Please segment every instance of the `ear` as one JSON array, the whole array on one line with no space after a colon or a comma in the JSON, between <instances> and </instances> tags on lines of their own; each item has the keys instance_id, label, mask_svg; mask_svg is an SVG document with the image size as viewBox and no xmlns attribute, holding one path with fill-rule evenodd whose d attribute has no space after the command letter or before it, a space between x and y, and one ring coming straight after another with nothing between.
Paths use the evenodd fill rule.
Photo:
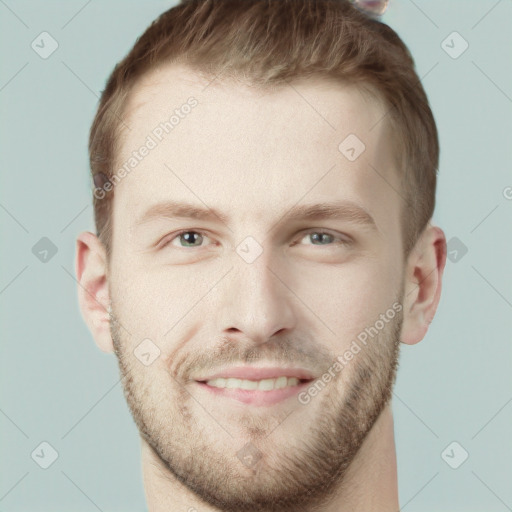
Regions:
<instances>
[{"instance_id":1,"label":"ear","mask_svg":"<svg viewBox=\"0 0 512 512\"><path fill-rule=\"evenodd\" d=\"M109 312L110 300L106 251L103 245L96 235L90 232L83 232L77 237L75 267L78 283L78 296L81 313L99 348L104 352L109 353L114 351L110 330L110 316Z\"/></svg>"},{"instance_id":2,"label":"ear","mask_svg":"<svg viewBox=\"0 0 512 512\"><path fill-rule=\"evenodd\" d=\"M401 341L406 344L415 344L423 339L434 317L440 298L443 272L445 267L447 251L446 246L446 237L441 229L428 223L408 257L406 266L404 304L404 316L401 334Z\"/></svg>"}]
</instances>

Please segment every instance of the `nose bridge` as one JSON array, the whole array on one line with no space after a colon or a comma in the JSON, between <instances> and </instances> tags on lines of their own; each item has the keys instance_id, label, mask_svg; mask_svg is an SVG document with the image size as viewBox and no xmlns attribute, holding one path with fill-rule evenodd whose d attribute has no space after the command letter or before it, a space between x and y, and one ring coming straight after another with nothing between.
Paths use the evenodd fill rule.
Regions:
<instances>
[{"instance_id":1,"label":"nose bridge","mask_svg":"<svg viewBox=\"0 0 512 512\"><path fill-rule=\"evenodd\" d=\"M234 268L230 278L230 285L224 288L224 293L229 295L223 301L220 329L224 332L228 330L240 332L253 341L266 342L271 336L284 329L293 328L295 317L293 312L292 295L278 277L281 266L275 254L268 248L261 247L262 251L252 262L244 255L242 243L233 257Z\"/></svg>"},{"instance_id":2,"label":"nose bridge","mask_svg":"<svg viewBox=\"0 0 512 512\"><path fill-rule=\"evenodd\" d=\"M237 262L235 269L241 293L239 297L244 297L245 302L252 302L256 306L260 307L263 312L266 309L271 309L272 303L282 296L282 285L277 278L274 269L279 266L276 263L276 258L272 257L268 248L252 262L241 261Z\"/></svg>"}]
</instances>

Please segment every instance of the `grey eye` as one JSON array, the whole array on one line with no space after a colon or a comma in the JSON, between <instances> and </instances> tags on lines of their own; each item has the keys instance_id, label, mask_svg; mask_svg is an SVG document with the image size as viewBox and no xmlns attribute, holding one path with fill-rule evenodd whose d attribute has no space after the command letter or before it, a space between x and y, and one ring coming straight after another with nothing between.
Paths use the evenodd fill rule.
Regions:
<instances>
[{"instance_id":1,"label":"grey eye","mask_svg":"<svg viewBox=\"0 0 512 512\"><path fill-rule=\"evenodd\" d=\"M330 234L326 233L319 232L309 233L310 240L312 241L314 245L324 245L329 243L333 241L334 240L334 236Z\"/></svg>"},{"instance_id":2,"label":"grey eye","mask_svg":"<svg viewBox=\"0 0 512 512\"><path fill-rule=\"evenodd\" d=\"M180 241L185 243L184 247L195 247L197 242L201 242L203 239L203 235L195 231L186 231L179 234L176 238Z\"/></svg>"},{"instance_id":3,"label":"grey eye","mask_svg":"<svg viewBox=\"0 0 512 512\"><path fill-rule=\"evenodd\" d=\"M322 230L314 229L302 234L300 240L301 241L307 240L309 242L305 245L308 245L329 247L336 246L346 246L350 245L350 241L343 237Z\"/></svg>"}]
</instances>

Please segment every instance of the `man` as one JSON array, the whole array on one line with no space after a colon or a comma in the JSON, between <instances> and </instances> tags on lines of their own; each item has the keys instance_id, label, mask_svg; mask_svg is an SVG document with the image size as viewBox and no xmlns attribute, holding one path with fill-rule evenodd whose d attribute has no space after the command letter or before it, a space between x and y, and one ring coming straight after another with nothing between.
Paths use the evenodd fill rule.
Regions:
<instances>
[{"instance_id":1,"label":"man","mask_svg":"<svg viewBox=\"0 0 512 512\"><path fill-rule=\"evenodd\" d=\"M407 49L391 29L344 0L188 0L158 17L110 76L91 130L90 151L97 233L83 232L77 240L76 268L82 313L100 349L117 354L125 396L141 436L144 481L149 511L395 511L399 509L391 400L400 343L415 344L424 337L438 305L446 253L445 235L432 223L439 151L435 122Z\"/></svg>"}]
</instances>

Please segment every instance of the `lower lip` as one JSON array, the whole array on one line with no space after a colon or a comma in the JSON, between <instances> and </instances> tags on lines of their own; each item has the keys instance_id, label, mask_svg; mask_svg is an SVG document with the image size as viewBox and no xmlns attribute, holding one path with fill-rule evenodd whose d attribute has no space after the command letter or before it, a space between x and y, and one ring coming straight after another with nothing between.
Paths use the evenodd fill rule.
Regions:
<instances>
[{"instance_id":1,"label":"lower lip","mask_svg":"<svg viewBox=\"0 0 512 512\"><path fill-rule=\"evenodd\" d=\"M230 398L242 403L257 406L268 406L276 404L297 395L301 391L309 386L312 381L306 381L296 385L268 391L236 389L221 388L210 386L204 382L197 382L199 386L215 396L220 397Z\"/></svg>"}]
</instances>

